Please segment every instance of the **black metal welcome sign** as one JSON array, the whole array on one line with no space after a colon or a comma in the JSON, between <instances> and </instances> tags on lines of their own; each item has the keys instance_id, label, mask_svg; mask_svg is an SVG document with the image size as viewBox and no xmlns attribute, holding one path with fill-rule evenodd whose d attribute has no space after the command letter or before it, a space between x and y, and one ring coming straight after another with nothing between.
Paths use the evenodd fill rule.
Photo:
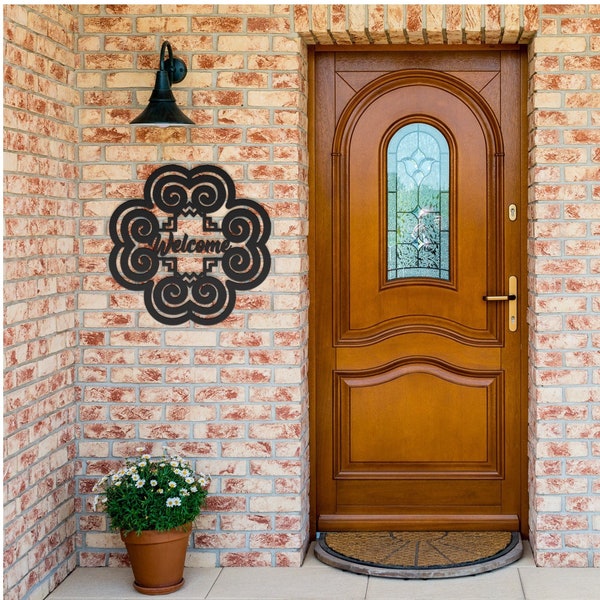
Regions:
<instances>
[{"instance_id":1,"label":"black metal welcome sign","mask_svg":"<svg viewBox=\"0 0 600 600\"><path fill-rule=\"evenodd\" d=\"M120 204L111 217L109 227L114 247L109 256L109 268L116 281L126 289L143 291L145 304L152 317L163 324L174 325L188 321L208 325L222 322L234 309L237 290L249 290L263 282L270 269L271 258L266 246L271 230L270 218L264 208L255 201L236 198L234 182L224 170L212 165L203 165L190 169L177 165L166 165L154 170L145 184L143 199L133 199Z\"/></svg>"}]
</instances>

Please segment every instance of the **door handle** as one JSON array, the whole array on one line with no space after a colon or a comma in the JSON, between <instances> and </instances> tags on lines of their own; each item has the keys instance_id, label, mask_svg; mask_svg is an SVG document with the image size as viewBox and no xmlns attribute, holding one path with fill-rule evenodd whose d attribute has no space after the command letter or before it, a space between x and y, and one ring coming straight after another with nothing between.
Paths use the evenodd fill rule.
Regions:
<instances>
[{"instance_id":1,"label":"door handle","mask_svg":"<svg viewBox=\"0 0 600 600\"><path fill-rule=\"evenodd\" d=\"M491 302L508 301L509 323L509 331L513 332L517 330L518 323L517 314L517 276L509 276L508 288L508 295L489 295L483 296L483 301Z\"/></svg>"},{"instance_id":2,"label":"door handle","mask_svg":"<svg viewBox=\"0 0 600 600\"><path fill-rule=\"evenodd\" d=\"M488 301L509 301L516 300L516 296L514 295L492 295L488 296L483 296L483 300Z\"/></svg>"}]
</instances>

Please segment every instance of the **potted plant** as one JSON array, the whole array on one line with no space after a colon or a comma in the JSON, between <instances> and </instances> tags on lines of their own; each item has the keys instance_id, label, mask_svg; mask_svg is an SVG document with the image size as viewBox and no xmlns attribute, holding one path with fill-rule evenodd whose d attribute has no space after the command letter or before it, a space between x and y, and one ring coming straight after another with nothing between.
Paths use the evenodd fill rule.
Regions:
<instances>
[{"instance_id":1,"label":"potted plant","mask_svg":"<svg viewBox=\"0 0 600 600\"><path fill-rule=\"evenodd\" d=\"M208 474L197 474L192 470L190 462L177 456L170 456L166 447L162 457L152 457L148 454L143 454L138 458L127 460L123 467L104 476L93 487L98 494L94 499L94 508L106 511L110 518L111 528L119 530L128 552L134 576L134 588L141 593L152 595L167 594L176 591L184 584L183 573L186 551L193 521L198 517L205 502L211 479Z\"/></svg>"}]
</instances>

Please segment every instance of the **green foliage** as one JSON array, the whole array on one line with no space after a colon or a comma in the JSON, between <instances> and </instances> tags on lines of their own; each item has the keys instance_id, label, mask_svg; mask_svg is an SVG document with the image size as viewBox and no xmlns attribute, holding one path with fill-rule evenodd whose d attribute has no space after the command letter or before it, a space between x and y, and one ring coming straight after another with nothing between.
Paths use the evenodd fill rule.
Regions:
<instances>
[{"instance_id":1,"label":"green foliage","mask_svg":"<svg viewBox=\"0 0 600 600\"><path fill-rule=\"evenodd\" d=\"M209 475L193 473L189 461L176 456L168 456L165 448L165 455L156 459L145 453L135 460L128 460L122 468L103 477L93 488L98 494L94 500L94 508L106 511L110 518L112 528L127 533L131 531L153 530L162 531L180 527L194 520L200 513L206 499L211 479Z\"/></svg>"}]
</instances>

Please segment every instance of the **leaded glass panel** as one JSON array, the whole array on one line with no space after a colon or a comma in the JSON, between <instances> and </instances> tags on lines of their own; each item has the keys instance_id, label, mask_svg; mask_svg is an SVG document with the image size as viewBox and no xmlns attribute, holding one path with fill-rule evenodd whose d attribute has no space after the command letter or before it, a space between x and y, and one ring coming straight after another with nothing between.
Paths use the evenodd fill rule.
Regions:
<instances>
[{"instance_id":1,"label":"leaded glass panel","mask_svg":"<svg viewBox=\"0 0 600 600\"><path fill-rule=\"evenodd\" d=\"M425 123L412 123L399 129L390 140L387 151L387 279L391 280L416 277L449 280L450 274L449 203L449 148L447 140L437 128Z\"/></svg>"}]
</instances>

